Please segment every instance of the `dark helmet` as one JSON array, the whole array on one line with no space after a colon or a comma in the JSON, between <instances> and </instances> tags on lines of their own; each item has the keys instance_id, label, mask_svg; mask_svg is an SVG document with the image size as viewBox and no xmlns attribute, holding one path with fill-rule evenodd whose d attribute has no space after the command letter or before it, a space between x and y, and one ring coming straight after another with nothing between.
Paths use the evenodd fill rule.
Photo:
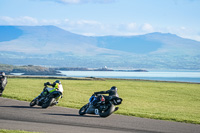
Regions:
<instances>
[{"instance_id":1,"label":"dark helmet","mask_svg":"<svg viewBox=\"0 0 200 133\"><path fill-rule=\"evenodd\" d=\"M60 80L56 80L55 83L57 83L61 84L61 81Z\"/></svg>"},{"instance_id":2,"label":"dark helmet","mask_svg":"<svg viewBox=\"0 0 200 133\"><path fill-rule=\"evenodd\" d=\"M116 86L112 86L110 89L110 90L118 92L117 91L117 87Z\"/></svg>"},{"instance_id":3,"label":"dark helmet","mask_svg":"<svg viewBox=\"0 0 200 133\"><path fill-rule=\"evenodd\" d=\"M53 87L55 87L57 83L60 84L62 83L58 80L57 79L54 83L53 81Z\"/></svg>"},{"instance_id":4,"label":"dark helmet","mask_svg":"<svg viewBox=\"0 0 200 133\"><path fill-rule=\"evenodd\" d=\"M3 72L1 72L0 75L1 76L5 77L5 73Z\"/></svg>"}]
</instances>

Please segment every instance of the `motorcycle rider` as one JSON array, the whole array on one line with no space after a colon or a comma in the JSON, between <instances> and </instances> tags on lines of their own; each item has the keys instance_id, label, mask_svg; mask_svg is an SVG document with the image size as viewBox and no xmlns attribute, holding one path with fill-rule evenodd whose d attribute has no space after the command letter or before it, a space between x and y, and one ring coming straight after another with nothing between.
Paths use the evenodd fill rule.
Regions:
<instances>
[{"instance_id":1,"label":"motorcycle rider","mask_svg":"<svg viewBox=\"0 0 200 133\"><path fill-rule=\"evenodd\" d=\"M100 94L109 94L109 96L107 96L103 95L106 101L108 101L113 98L115 97L119 97L118 93L117 92L117 87L115 86L113 86L110 88L111 89L106 91L94 92L93 96L94 95L98 96ZM98 105L99 100L100 102L100 97L97 97L97 100L94 100L92 103L94 107L97 107ZM98 114L98 109L95 109L95 114ZM118 107L116 107L115 110L116 112L118 109Z\"/></svg>"},{"instance_id":2,"label":"motorcycle rider","mask_svg":"<svg viewBox=\"0 0 200 133\"><path fill-rule=\"evenodd\" d=\"M59 91L61 94L61 96L63 92L63 88L61 82L62 81L56 80L55 83L54 81L52 85L50 82L48 82L44 83L45 88L44 88L42 93L37 97L41 98L39 97L44 97L48 94L54 91ZM50 88L46 86L51 86L54 88Z\"/></svg>"},{"instance_id":3,"label":"motorcycle rider","mask_svg":"<svg viewBox=\"0 0 200 133\"><path fill-rule=\"evenodd\" d=\"M7 83L7 79L4 72L0 72L0 96L1 96L4 90Z\"/></svg>"}]
</instances>

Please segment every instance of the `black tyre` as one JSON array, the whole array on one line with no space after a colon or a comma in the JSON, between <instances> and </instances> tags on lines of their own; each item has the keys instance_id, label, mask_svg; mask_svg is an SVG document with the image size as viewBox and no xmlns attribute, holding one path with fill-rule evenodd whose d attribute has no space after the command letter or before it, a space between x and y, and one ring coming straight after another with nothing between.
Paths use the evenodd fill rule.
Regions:
<instances>
[{"instance_id":1,"label":"black tyre","mask_svg":"<svg viewBox=\"0 0 200 133\"><path fill-rule=\"evenodd\" d=\"M108 109L104 111L100 111L99 114L100 117L107 117L111 115L114 111L115 110L115 106L112 104L111 105Z\"/></svg>"},{"instance_id":2,"label":"black tyre","mask_svg":"<svg viewBox=\"0 0 200 133\"><path fill-rule=\"evenodd\" d=\"M50 106L54 99L55 98L50 98L50 99L46 101L46 102L42 104L42 108L46 108Z\"/></svg>"},{"instance_id":3,"label":"black tyre","mask_svg":"<svg viewBox=\"0 0 200 133\"><path fill-rule=\"evenodd\" d=\"M88 105L87 104L83 106L79 111L79 115L82 115L86 114L86 111L88 107Z\"/></svg>"},{"instance_id":4,"label":"black tyre","mask_svg":"<svg viewBox=\"0 0 200 133\"><path fill-rule=\"evenodd\" d=\"M30 103L30 107L34 107L32 106L36 105L36 101L37 103L36 99L32 100Z\"/></svg>"}]
</instances>

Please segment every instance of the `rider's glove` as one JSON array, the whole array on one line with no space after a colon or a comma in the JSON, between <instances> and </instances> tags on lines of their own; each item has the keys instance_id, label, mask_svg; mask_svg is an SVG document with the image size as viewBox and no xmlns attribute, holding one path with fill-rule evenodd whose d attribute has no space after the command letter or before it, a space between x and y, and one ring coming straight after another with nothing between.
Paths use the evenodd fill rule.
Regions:
<instances>
[{"instance_id":1,"label":"rider's glove","mask_svg":"<svg viewBox=\"0 0 200 133\"><path fill-rule=\"evenodd\" d=\"M45 84L44 82L44 86L50 85L51 83L50 82L46 82Z\"/></svg>"}]
</instances>

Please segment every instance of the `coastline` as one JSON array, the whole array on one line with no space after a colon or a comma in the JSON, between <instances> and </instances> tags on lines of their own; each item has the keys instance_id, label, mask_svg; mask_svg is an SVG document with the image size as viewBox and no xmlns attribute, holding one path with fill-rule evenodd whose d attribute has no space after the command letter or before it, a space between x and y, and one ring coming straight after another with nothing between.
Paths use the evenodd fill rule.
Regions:
<instances>
[{"instance_id":1,"label":"coastline","mask_svg":"<svg viewBox=\"0 0 200 133\"><path fill-rule=\"evenodd\" d=\"M53 76L45 75L47 76L39 75L35 76L37 75L7 75L8 78L33 78L48 79L55 79L70 80L100 80L104 81L109 80L121 80L136 81L141 81L156 82L162 82L175 83L179 83L194 84L200 84L200 83L196 82L190 82L174 81L170 81L154 80L138 79L130 79L114 78L105 78L89 77L74 77L58 76Z\"/></svg>"}]
</instances>

